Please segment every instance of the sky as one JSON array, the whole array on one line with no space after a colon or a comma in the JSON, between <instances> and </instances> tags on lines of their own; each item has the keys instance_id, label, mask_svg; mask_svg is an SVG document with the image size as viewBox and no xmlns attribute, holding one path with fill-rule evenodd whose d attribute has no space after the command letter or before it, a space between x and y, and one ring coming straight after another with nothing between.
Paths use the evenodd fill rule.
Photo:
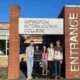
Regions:
<instances>
[{"instance_id":1,"label":"sky","mask_svg":"<svg viewBox=\"0 0 80 80\"><path fill-rule=\"evenodd\" d=\"M0 22L9 22L10 18L10 5L19 5L21 9L20 13L20 17L23 18L57 18L60 13L62 9L65 5L80 5L80 0L1 0L0 3Z\"/></svg>"}]
</instances>

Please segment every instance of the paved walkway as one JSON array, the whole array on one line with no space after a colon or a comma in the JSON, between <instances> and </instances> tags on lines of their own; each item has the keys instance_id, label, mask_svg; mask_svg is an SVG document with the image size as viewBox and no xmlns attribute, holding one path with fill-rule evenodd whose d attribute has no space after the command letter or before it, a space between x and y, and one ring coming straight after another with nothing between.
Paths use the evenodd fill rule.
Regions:
<instances>
[{"instance_id":1,"label":"paved walkway","mask_svg":"<svg viewBox=\"0 0 80 80\"><path fill-rule=\"evenodd\" d=\"M26 80L26 78L22 72L21 70L20 72L20 76L19 80ZM35 78L32 80L53 80L55 79L43 78ZM62 80L65 80L63 77Z\"/></svg>"},{"instance_id":2,"label":"paved walkway","mask_svg":"<svg viewBox=\"0 0 80 80\"><path fill-rule=\"evenodd\" d=\"M26 80L26 78L22 71L20 71L20 75L19 79L16 80ZM55 79L43 78L36 78L34 79L32 80L53 80ZM0 72L5 72L3 71L8 72L8 69L6 68L0 68ZM1 79L0 77L0 80L10 80L8 79ZM80 79L70 79L73 80L80 80ZM67 80L63 78L62 78L62 80ZM2 76L6 76L8 75L4 75Z\"/></svg>"},{"instance_id":3,"label":"paved walkway","mask_svg":"<svg viewBox=\"0 0 80 80\"><path fill-rule=\"evenodd\" d=\"M19 80L26 80L26 78L22 71L20 71L20 75ZM34 79L32 80L53 80L55 79L43 78L36 78ZM69 79L72 80L80 80L80 79ZM63 78L62 78L62 80L68 80Z\"/></svg>"}]
</instances>

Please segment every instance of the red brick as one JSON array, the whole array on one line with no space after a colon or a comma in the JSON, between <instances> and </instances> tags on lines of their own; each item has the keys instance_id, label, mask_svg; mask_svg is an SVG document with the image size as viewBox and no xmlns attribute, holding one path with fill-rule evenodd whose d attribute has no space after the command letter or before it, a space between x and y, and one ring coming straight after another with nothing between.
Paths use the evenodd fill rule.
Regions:
<instances>
[{"instance_id":1,"label":"red brick","mask_svg":"<svg viewBox=\"0 0 80 80\"><path fill-rule=\"evenodd\" d=\"M69 13L76 13L76 11L79 15L80 13L79 7L74 8L76 7L65 7L64 11L65 9L65 13L63 14L65 14L64 18L65 22L65 59L66 69L65 67L66 71L65 69L66 73L66 78L70 78L68 79L73 78L77 78L75 77L80 78L80 71L76 72L75 71L73 72L70 71L70 61L71 63L70 54L70 42L71 42L69 38L70 38L69 31L70 33L69 26L70 26L69 23ZM78 50L73 50L75 51L79 53L80 53L80 52L79 48ZM78 29L77 33L80 35L80 31ZM79 57L80 55L80 54L76 55L73 55ZM80 45L80 41L78 36L77 40L78 39ZM80 27L80 23L78 26L78 28L80 28L79 25ZM78 44L77 46L80 48L80 46ZM80 15L79 18L80 20ZM80 62L80 57L79 60Z\"/></svg>"},{"instance_id":2,"label":"red brick","mask_svg":"<svg viewBox=\"0 0 80 80\"><path fill-rule=\"evenodd\" d=\"M20 54L19 50L20 52L19 45L19 41L20 43L19 38L18 28L19 30L18 26L20 25L18 25L20 13L20 9L19 6L10 6L10 43L9 41L10 45L9 43L10 48L9 53L9 60L8 73L8 79L18 79L19 77L19 52Z\"/></svg>"}]
</instances>

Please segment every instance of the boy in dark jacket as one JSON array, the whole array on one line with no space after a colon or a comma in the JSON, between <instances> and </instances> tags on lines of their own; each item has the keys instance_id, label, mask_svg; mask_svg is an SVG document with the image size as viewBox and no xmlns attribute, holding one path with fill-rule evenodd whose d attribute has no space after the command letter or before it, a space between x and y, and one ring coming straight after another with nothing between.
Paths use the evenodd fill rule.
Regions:
<instances>
[{"instance_id":1,"label":"boy in dark jacket","mask_svg":"<svg viewBox=\"0 0 80 80\"><path fill-rule=\"evenodd\" d=\"M39 76L41 73L40 65L42 54L40 50L39 51L39 47L40 46L36 45L36 48L34 52L34 72L35 76Z\"/></svg>"}]
</instances>

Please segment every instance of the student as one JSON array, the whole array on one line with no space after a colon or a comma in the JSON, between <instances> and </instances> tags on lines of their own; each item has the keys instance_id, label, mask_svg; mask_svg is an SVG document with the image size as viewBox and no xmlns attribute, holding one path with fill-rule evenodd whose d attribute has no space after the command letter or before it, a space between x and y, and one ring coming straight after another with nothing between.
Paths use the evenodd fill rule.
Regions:
<instances>
[{"instance_id":1,"label":"student","mask_svg":"<svg viewBox=\"0 0 80 80\"><path fill-rule=\"evenodd\" d=\"M48 55L46 46L43 46L42 55L42 63L43 67L42 72L43 75L47 75L47 67Z\"/></svg>"},{"instance_id":2,"label":"student","mask_svg":"<svg viewBox=\"0 0 80 80\"><path fill-rule=\"evenodd\" d=\"M48 49L48 66L49 74L50 78L52 78L54 71L53 72L54 68L54 47L53 43L50 43L50 47Z\"/></svg>"},{"instance_id":3,"label":"student","mask_svg":"<svg viewBox=\"0 0 80 80\"><path fill-rule=\"evenodd\" d=\"M39 51L39 47L40 46L36 45L36 48L34 52L34 72L35 76L36 76L40 77L41 71L40 67L40 63L42 59L42 54L40 50Z\"/></svg>"},{"instance_id":4,"label":"student","mask_svg":"<svg viewBox=\"0 0 80 80\"><path fill-rule=\"evenodd\" d=\"M61 66L63 58L63 50L61 46L60 45L60 41L58 39L56 42L57 47L56 45L55 50L54 58L55 64L55 80L57 80L57 77L59 77L59 80L61 80L61 76L60 78L61 74ZM57 71L58 71L58 72L57 73Z\"/></svg>"},{"instance_id":5,"label":"student","mask_svg":"<svg viewBox=\"0 0 80 80\"><path fill-rule=\"evenodd\" d=\"M27 80L33 79L32 78L32 74L33 66L33 62L34 50L34 46L33 48L34 42L32 41L30 41L30 45L26 48L27 62Z\"/></svg>"}]
</instances>

